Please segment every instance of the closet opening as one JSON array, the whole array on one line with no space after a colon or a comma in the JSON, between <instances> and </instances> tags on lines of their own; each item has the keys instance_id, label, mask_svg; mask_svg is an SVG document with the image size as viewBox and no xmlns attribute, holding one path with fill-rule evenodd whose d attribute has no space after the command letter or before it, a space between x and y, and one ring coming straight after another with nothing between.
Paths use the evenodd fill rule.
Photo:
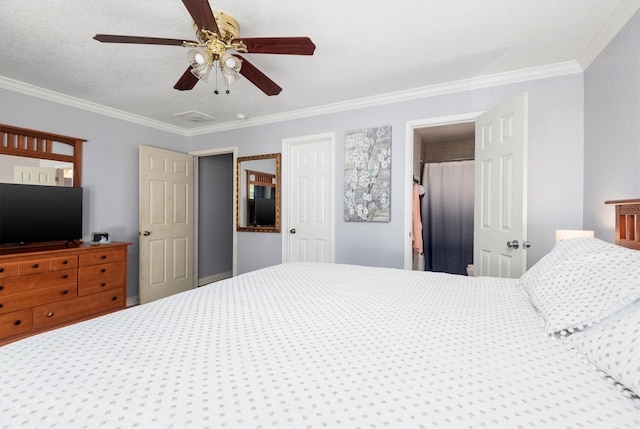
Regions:
<instances>
[{"instance_id":1,"label":"closet opening","mask_svg":"<svg viewBox=\"0 0 640 429\"><path fill-rule=\"evenodd\" d=\"M475 123L471 121L461 123L437 125L414 129L414 153L420 163L414 163L414 179L419 191L419 208L422 227L422 255L414 255L414 269L465 275L473 272L474 200Z\"/></svg>"},{"instance_id":2,"label":"closet opening","mask_svg":"<svg viewBox=\"0 0 640 429\"><path fill-rule=\"evenodd\" d=\"M196 214L196 233L197 247L195 265L198 287L217 281L234 276L236 270L235 237L235 152L230 149L221 149L198 155L195 159L197 171Z\"/></svg>"}]
</instances>

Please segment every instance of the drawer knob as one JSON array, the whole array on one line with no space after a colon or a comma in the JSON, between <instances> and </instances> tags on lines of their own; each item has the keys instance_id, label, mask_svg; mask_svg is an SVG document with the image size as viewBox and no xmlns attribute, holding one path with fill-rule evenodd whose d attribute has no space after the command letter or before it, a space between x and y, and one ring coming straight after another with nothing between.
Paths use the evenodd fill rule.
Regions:
<instances>
[{"instance_id":1,"label":"drawer knob","mask_svg":"<svg viewBox=\"0 0 640 429\"><path fill-rule=\"evenodd\" d=\"M69 275L65 274L61 277L64 279L68 278L68 276Z\"/></svg>"},{"instance_id":2,"label":"drawer knob","mask_svg":"<svg viewBox=\"0 0 640 429\"><path fill-rule=\"evenodd\" d=\"M53 317L54 313L53 312L49 312L48 314L47 312L47 317Z\"/></svg>"},{"instance_id":3,"label":"drawer knob","mask_svg":"<svg viewBox=\"0 0 640 429\"><path fill-rule=\"evenodd\" d=\"M0 285L0 291L4 290L4 286Z\"/></svg>"},{"instance_id":4,"label":"drawer knob","mask_svg":"<svg viewBox=\"0 0 640 429\"><path fill-rule=\"evenodd\" d=\"M103 255L102 254L101 259L106 259L107 257L107 255Z\"/></svg>"},{"instance_id":5,"label":"drawer knob","mask_svg":"<svg viewBox=\"0 0 640 429\"><path fill-rule=\"evenodd\" d=\"M34 269L39 267L39 264L36 263L32 265L32 269L33 267Z\"/></svg>"},{"instance_id":6,"label":"drawer knob","mask_svg":"<svg viewBox=\"0 0 640 429\"><path fill-rule=\"evenodd\" d=\"M61 263L64 265L68 264L68 262L69 261L65 260Z\"/></svg>"},{"instance_id":7,"label":"drawer knob","mask_svg":"<svg viewBox=\"0 0 640 429\"><path fill-rule=\"evenodd\" d=\"M106 269L104 268L102 268L101 271L101 272L105 273L103 272L106 272Z\"/></svg>"},{"instance_id":8,"label":"drawer knob","mask_svg":"<svg viewBox=\"0 0 640 429\"><path fill-rule=\"evenodd\" d=\"M116 301L117 300L117 296L113 296L112 299L112 301Z\"/></svg>"},{"instance_id":9,"label":"drawer knob","mask_svg":"<svg viewBox=\"0 0 640 429\"><path fill-rule=\"evenodd\" d=\"M0 273L4 272L4 268L2 267L0 267Z\"/></svg>"},{"instance_id":10,"label":"drawer knob","mask_svg":"<svg viewBox=\"0 0 640 429\"><path fill-rule=\"evenodd\" d=\"M3 306L2 302L1 304L0 302L0 308L4 307Z\"/></svg>"},{"instance_id":11,"label":"drawer knob","mask_svg":"<svg viewBox=\"0 0 640 429\"><path fill-rule=\"evenodd\" d=\"M105 287L106 286L106 282L105 284L104 282L100 284L101 287Z\"/></svg>"},{"instance_id":12,"label":"drawer knob","mask_svg":"<svg viewBox=\"0 0 640 429\"><path fill-rule=\"evenodd\" d=\"M68 294L68 290L63 290L62 294L64 295Z\"/></svg>"},{"instance_id":13,"label":"drawer knob","mask_svg":"<svg viewBox=\"0 0 640 429\"><path fill-rule=\"evenodd\" d=\"M15 326L19 326L21 324L21 320L16 320L14 323Z\"/></svg>"}]
</instances>

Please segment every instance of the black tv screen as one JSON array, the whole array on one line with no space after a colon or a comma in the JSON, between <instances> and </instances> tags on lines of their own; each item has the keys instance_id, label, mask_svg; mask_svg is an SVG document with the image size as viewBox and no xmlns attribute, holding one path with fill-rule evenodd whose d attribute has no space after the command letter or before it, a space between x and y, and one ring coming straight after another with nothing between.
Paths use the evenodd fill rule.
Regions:
<instances>
[{"instance_id":1,"label":"black tv screen","mask_svg":"<svg viewBox=\"0 0 640 429\"><path fill-rule=\"evenodd\" d=\"M265 198L256 198L253 200L252 215L252 224L256 226L270 226L275 225L275 199Z\"/></svg>"},{"instance_id":2,"label":"black tv screen","mask_svg":"<svg viewBox=\"0 0 640 429\"><path fill-rule=\"evenodd\" d=\"M82 188L18 184L0 183L0 244L23 244L60 241L73 241L82 239L82 201L83 193Z\"/></svg>"}]
</instances>

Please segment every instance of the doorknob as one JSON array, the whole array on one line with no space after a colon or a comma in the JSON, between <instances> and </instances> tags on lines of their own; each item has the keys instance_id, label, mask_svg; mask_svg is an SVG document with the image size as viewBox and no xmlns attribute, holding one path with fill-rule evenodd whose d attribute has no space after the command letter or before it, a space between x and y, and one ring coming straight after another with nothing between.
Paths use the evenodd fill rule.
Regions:
<instances>
[{"instance_id":1,"label":"doorknob","mask_svg":"<svg viewBox=\"0 0 640 429\"><path fill-rule=\"evenodd\" d=\"M517 240L514 240L510 242L507 242L507 247L510 248L517 249L519 248L519 244Z\"/></svg>"},{"instance_id":2,"label":"doorknob","mask_svg":"<svg viewBox=\"0 0 640 429\"><path fill-rule=\"evenodd\" d=\"M138 233L140 234L138 235L143 236L148 236L152 233L149 231L143 231Z\"/></svg>"},{"instance_id":3,"label":"doorknob","mask_svg":"<svg viewBox=\"0 0 640 429\"><path fill-rule=\"evenodd\" d=\"M290 229L290 233L293 234L297 233L296 232L296 230L297 229L294 228Z\"/></svg>"},{"instance_id":4,"label":"doorknob","mask_svg":"<svg viewBox=\"0 0 640 429\"><path fill-rule=\"evenodd\" d=\"M522 246L523 244L523 248L527 249L531 247L531 243L528 241L523 241Z\"/></svg>"}]
</instances>

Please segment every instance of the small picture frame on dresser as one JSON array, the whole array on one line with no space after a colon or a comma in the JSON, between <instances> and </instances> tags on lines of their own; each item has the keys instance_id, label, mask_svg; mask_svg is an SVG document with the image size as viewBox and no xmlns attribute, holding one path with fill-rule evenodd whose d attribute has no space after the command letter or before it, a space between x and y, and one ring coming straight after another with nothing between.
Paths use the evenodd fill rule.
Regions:
<instances>
[{"instance_id":1,"label":"small picture frame on dresser","mask_svg":"<svg viewBox=\"0 0 640 429\"><path fill-rule=\"evenodd\" d=\"M92 232L90 238L90 245L95 245L110 244L111 242L111 233L109 232Z\"/></svg>"}]
</instances>

